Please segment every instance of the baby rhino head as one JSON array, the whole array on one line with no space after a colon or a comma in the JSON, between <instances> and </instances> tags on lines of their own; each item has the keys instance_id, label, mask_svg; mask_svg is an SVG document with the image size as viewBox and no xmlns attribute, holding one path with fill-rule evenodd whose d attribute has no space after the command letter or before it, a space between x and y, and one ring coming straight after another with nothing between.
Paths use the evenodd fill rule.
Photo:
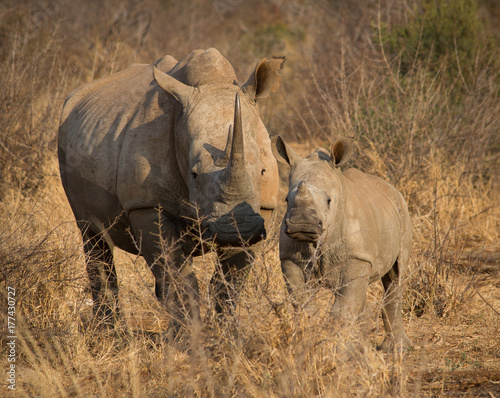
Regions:
<instances>
[{"instance_id":1,"label":"baby rhino head","mask_svg":"<svg viewBox=\"0 0 500 398\"><path fill-rule=\"evenodd\" d=\"M289 191L287 197L287 210L284 217L283 232L291 238L299 242L318 242L324 233L334 228L342 220L344 209L344 194L340 166L349 160L352 152L352 144L350 139L341 138L335 141L330 152L320 149L303 159L288 145L278 139L274 141L274 148L281 158L287 162L291 167L289 182Z\"/></svg>"},{"instance_id":2,"label":"baby rhino head","mask_svg":"<svg viewBox=\"0 0 500 398\"><path fill-rule=\"evenodd\" d=\"M324 232L324 228L325 222L324 218L325 214L325 199L327 205L330 200L325 190L321 189L310 183L303 180L298 184L297 189L290 191L287 197L287 210L284 221L285 225L284 231L288 236L297 241L310 242L316 242Z\"/></svg>"}]
</instances>

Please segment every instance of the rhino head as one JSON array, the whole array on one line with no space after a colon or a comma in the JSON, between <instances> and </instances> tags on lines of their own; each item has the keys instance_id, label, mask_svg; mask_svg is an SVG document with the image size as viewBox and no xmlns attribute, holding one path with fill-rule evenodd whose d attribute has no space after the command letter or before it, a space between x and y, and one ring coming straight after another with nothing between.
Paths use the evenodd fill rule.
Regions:
<instances>
[{"instance_id":1,"label":"rhino head","mask_svg":"<svg viewBox=\"0 0 500 398\"><path fill-rule=\"evenodd\" d=\"M340 166L348 161L352 152L351 140L343 138L336 140L332 146L331 153L323 149L317 150L305 158L300 157L290 146L284 143L279 138L275 143L275 147L278 153L291 167L291 171L289 179L289 191L286 199L287 207L283 225L284 231L289 237L298 242L308 242L317 243L326 232L340 226L344 209L344 194Z\"/></svg>"},{"instance_id":2,"label":"rhino head","mask_svg":"<svg viewBox=\"0 0 500 398\"><path fill-rule=\"evenodd\" d=\"M278 89L281 77L278 71L283 67L284 58L262 59L244 86L238 86L233 68L217 50L211 49L181 62L168 75L155 68L154 75L156 83L175 99L177 112L174 122L175 152L180 174L188 191L192 219L201 218L205 239L212 239L221 246L238 246L245 242L251 245L266 237L265 221L276 208L278 200L278 173L277 164L271 150L271 143L267 130L259 116L256 106L257 99L265 98Z\"/></svg>"}]
</instances>

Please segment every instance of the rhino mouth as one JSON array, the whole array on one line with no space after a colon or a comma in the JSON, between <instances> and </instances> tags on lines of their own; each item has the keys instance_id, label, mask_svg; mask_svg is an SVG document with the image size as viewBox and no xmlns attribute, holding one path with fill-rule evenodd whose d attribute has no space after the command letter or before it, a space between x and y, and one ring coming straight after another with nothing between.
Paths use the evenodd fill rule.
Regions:
<instances>
[{"instance_id":1,"label":"rhino mouth","mask_svg":"<svg viewBox=\"0 0 500 398\"><path fill-rule=\"evenodd\" d=\"M259 214L254 212L249 205L235 207L232 211L217 218L207 220L206 225L208 238L214 242L222 246L233 246L252 245L266 238L266 231L264 223L264 218Z\"/></svg>"},{"instance_id":2,"label":"rhino mouth","mask_svg":"<svg viewBox=\"0 0 500 398\"><path fill-rule=\"evenodd\" d=\"M294 222L289 219L285 219L285 233L292 239L298 242L317 242L321 236L323 232L323 230L321 222L315 224L308 222Z\"/></svg>"}]
</instances>

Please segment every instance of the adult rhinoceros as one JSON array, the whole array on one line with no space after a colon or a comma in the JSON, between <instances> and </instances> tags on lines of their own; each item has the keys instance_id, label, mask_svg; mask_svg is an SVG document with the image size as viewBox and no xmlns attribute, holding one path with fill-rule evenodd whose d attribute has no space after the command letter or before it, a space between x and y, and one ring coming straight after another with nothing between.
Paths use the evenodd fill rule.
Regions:
<instances>
[{"instance_id":1,"label":"adult rhinoceros","mask_svg":"<svg viewBox=\"0 0 500 398\"><path fill-rule=\"evenodd\" d=\"M190 312L192 317L198 313L196 280L188 258L198 253L200 245L186 233L201 218L201 238L215 242L220 251L221 265L214 274L212 284L216 297L216 310L221 312L226 303L234 299L239 281L236 270L246 269L249 261L245 252L237 247L258 242L266 236L264 218L277 208L278 172L268 133L257 112L256 100L267 97L279 88L284 58L262 59L244 86L239 86L232 66L216 49L192 51L178 62L168 55L151 65L135 64L120 72L86 85L74 91L66 101L62 112L58 148L62 182L83 237L87 269L90 281L96 318L110 320L117 311L118 287L112 252L114 246L143 256L154 274L156 296L163 303L168 305L174 319L180 319Z\"/></svg>"}]
</instances>

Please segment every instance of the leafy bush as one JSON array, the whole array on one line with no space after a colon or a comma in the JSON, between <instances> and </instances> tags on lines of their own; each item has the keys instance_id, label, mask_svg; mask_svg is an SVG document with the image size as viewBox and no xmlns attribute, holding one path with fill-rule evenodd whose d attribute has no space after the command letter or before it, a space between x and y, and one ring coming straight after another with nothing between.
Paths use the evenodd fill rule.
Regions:
<instances>
[{"instance_id":1,"label":"leafy bush","mask_svg":"<svg viewBox=\"0 0 500 398\"><path fill-rule=\"evenodd\" d=\"M382 44L386 52L393 56L400 56L398 64L400 73L405 76L415 65L427 67L431 73L441 72L445 74L450 83L457 81L459 86L463 84L467 85L471 83L472 73L478 67L478 63L488 63L487 55L496 50L493 36L484 28L485 24L481 19L478 10L478 3L474 0L423 0L420 7L414 8L406 23L397 24L391 28L387 25L383 25L381 34ZM496 59L495 54L491 54L492 59Z\"/></svg>"}]
</instances>

